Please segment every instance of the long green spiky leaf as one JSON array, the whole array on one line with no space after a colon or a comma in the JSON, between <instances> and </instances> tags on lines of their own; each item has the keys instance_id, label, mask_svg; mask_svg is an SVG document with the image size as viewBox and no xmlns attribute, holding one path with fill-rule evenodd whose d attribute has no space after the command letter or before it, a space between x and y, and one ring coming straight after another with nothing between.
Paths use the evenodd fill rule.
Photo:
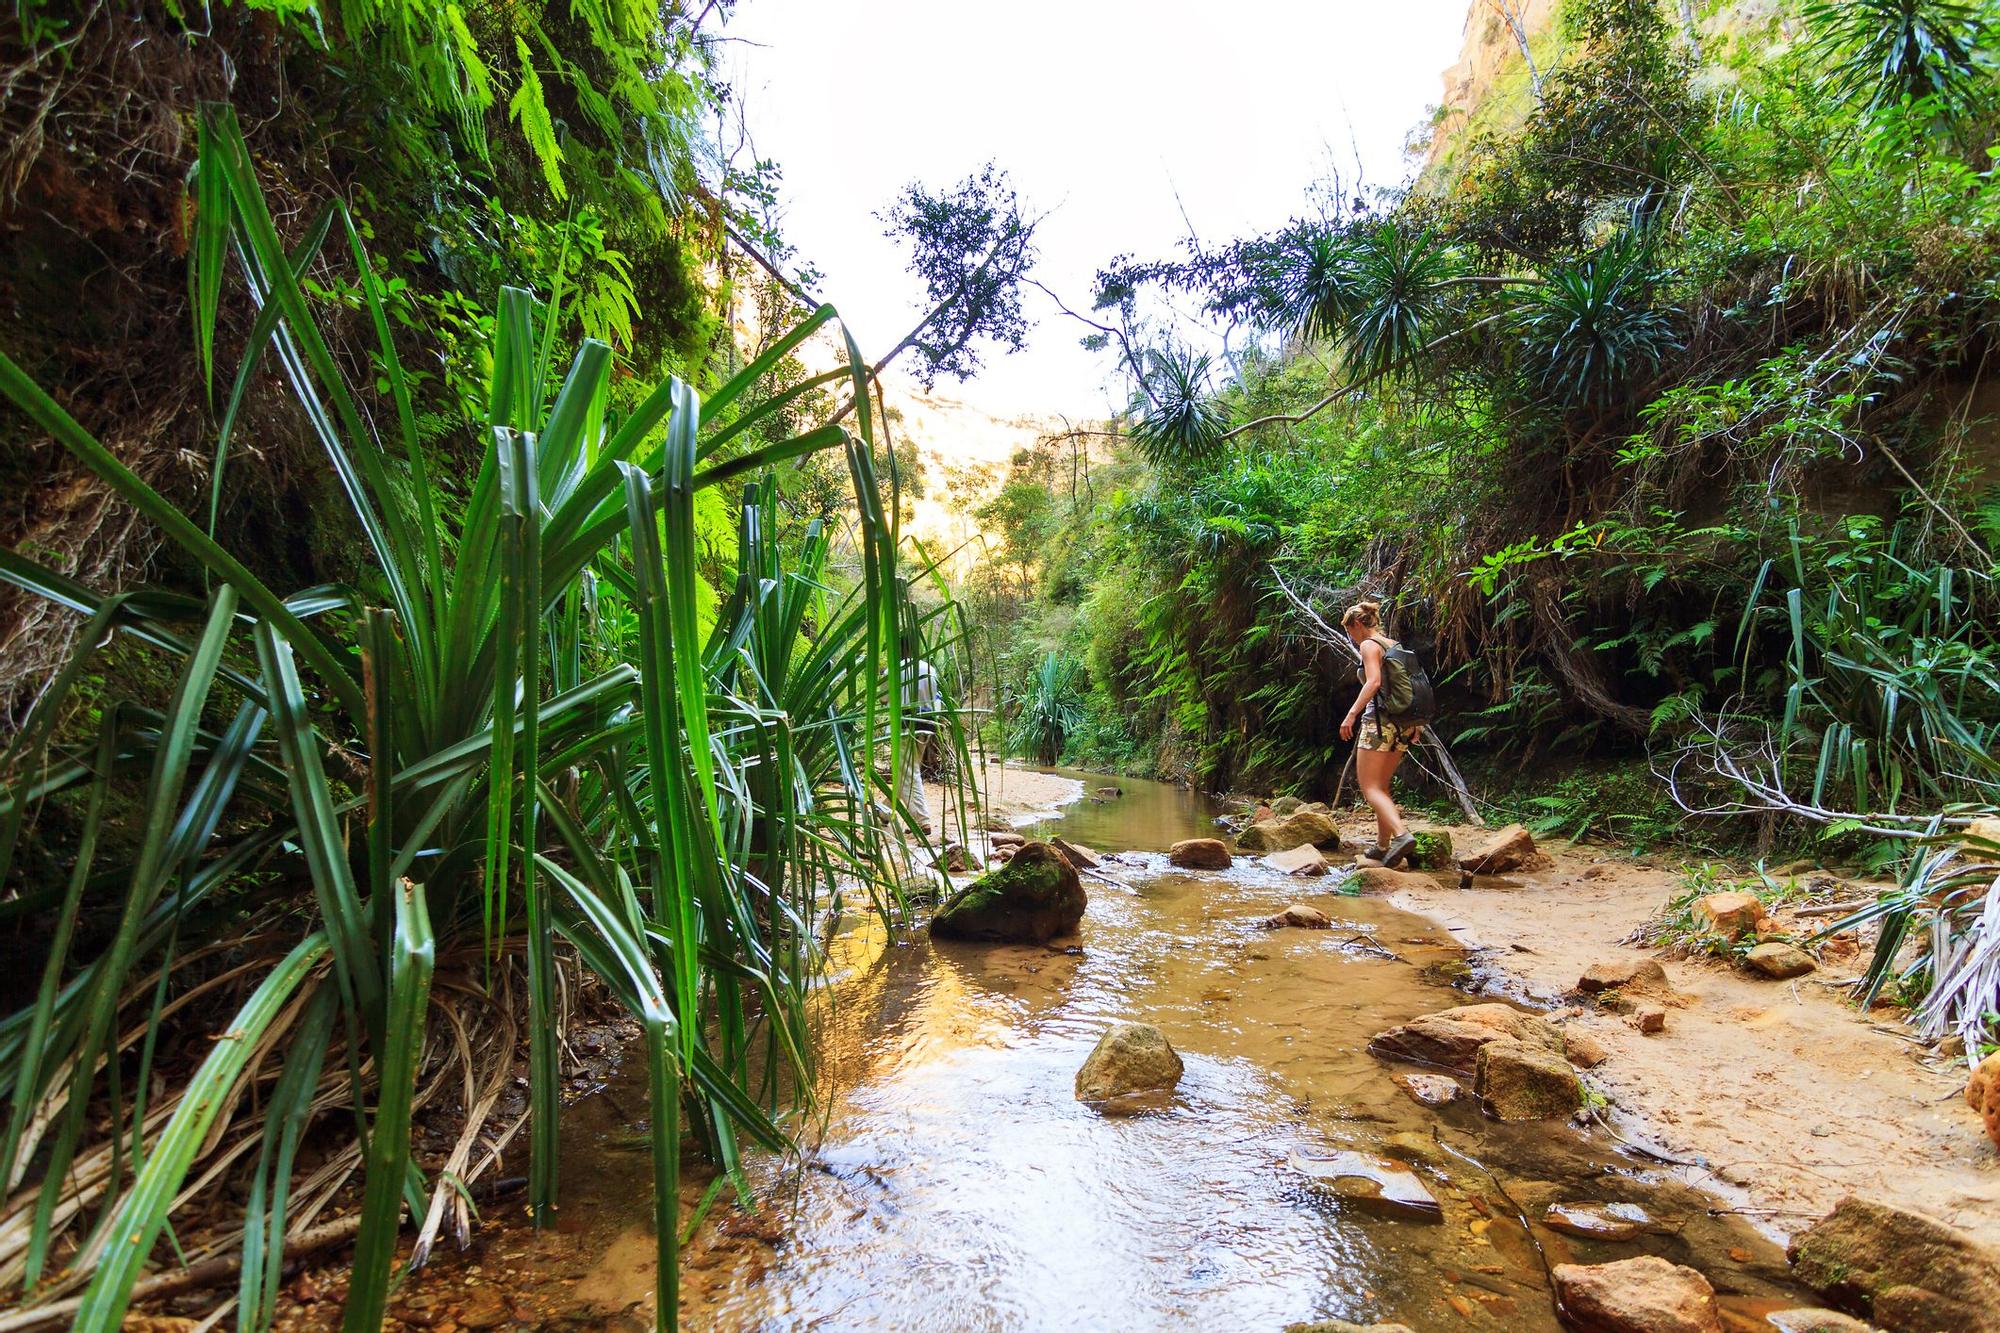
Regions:
<instances>
[{"instance_id":1,"label":"long green spiky leaf","mask_svg":"<svg viewBox=\"0 0 2000 1333\"><path fill-rule=\"evenodd\" d=\"M551 1221L556 1201L560 1096L554 988L553 930L536 873L540 734L541 550L541 510L536 436L496 429L500 460L504 550L502 611L498 630L506 715L520 714L520 777L521 879L526 916L530 1011L530 1208L537 1226ZM496 754L495 801L505 799L508 809L496 824L511 824L515 804L512 767L500 774ZM498 891L505 902L505 858L503 853ZM496 699L496 723L504 712ZM562 428L573 433L579 428L574 423ZM505 908L498 914L504 928Z\"/></svg>"},{"instance_id":2,"label":"long green spiky leaf","mask_svg":"<svg viewBox=\"0 0 2000 1333\"><path fill-rule=\"evenodd\" d=\"M679 1067L676 1060L676 1021L640 934L627 913L620 913L588 886L557 864L543 857L542 868L578 908L591 933L572 928L563 932L596 960L600 974L642 1022L647 1059L654 1177L657 1260L656 1329L678 1327L679 1169Z\"/></svg>"},{"instance_id":3,"label":"long green spiky leaf","mask_svg":"<svg viewBox=\"0 0 2000 1333\"><path fill-rule=\"evenodd\" d=\"M230 225L228 210L228 187L218 170L201 170L208 131L205 123L197 122L197 155L193 171L195 202L194 235L187 261L190 307L194 315L197 347L209 399L213 401L214 339Z\"/></svg>"},{"instance_id":4,"label":"long green spiky leaf","mask_svg":"<svg viewBox=\"0 0 2000 1333\"><path fill-rule=\"evenodd\" d=\"M201 109L208 131L202 169L222 172L234 203L239 258L254 301L277 303L283 316L275 334L275 347L296 401L322 445L358 524L374 551L380 575L401 621L412 628L412 650L423 655L431 642L429 605L415 593L411 581L422 576L427 541L406 515L360 407L346 385L335 357L313 321L303 290L282 246L232 107L209 102ZM427 686L433 664L423 663L417 675ZM357 707L351 713L358 725L362 711Z\"/></svg>"},{"instance_id":5,"label":"long green spiky leaf","mask_svg":"<svg viewBox=\"0 0 2000 1333\"><path fill-rule=\"evenodd\" d=\"M312 1104L339 1008L333 988L321 988L311 1000L288 1047L282 1072L265 1109L265 1130L258 1163L246 1204L238 1297L238 1329L250 1333L263 1333L274 1321L283 1268L290 1181L298 1145L310 1120Z\"/></svg>"},{"instance_id":6,"label":"long green spiky leaf","mask_svg":"<svg viewBox=\"0 0 2000 1333\"><path fill-rule=\"evenodd\" d=\"M430 989L434 967L435 941L422 886L405 881L396 897L396 933L391 944L387 1034L380 1049L377 1109L369 1133L361 1222L343 1320L344 1333L376 1333L383 1325L397 1245L398 1224L409 1162L412 1104L428 1026Z\"/></svg>"},{"instance_id":7,"label":"long green spiky leaf","mask_svg":"<svg viewBox=\"0 0 2000 1333\"><path fill-rule=\"evenodd\" d=\"M345 841L320 758L321 742L306 713L304 697L289 645L269 623L259 622L254 635L272 714L273 730L288 775L292 809L323 923L331 942L344 996L356 1009L375 1045L384 1037L383 984L380 967L371 948L367 912L356 891L348 863Z\"/></svg>"},{"instance_id":8,"label":"long green spiky leaf","mask_svg":"<svg viewBox=\"0 0 2000 1333\"><path fill-rule=\"evenodd\" d=\"M47 1044L85 888L95 861L95 850L102 825L110 776L107 770L116 751L119 716L115 706L100 719L96 781L92 785L69 885L49 941L42 979L13 1075L15 1083L4 1143L0 1143L0 1194L11 1193L26 1165L16 1166L16 1156L24 1142L42 1087L42 1073L48 1052Z\"/></svg>"},{"instance_id":9,"label":"long green spiky leaf","mask_svg":"<svg viewBox=\"0 0 2000 1333\"><path fill-rule=\"evenodd\" d=\"M282 310L276 303L265 303L255 318L223 413L219 419L211 470L208 532L212 538L217 535L231 441L250 388L254 382L265 351L277 331ZM319 254L333 218L334 205L323 208L313 227L286 261L295 275L302 275ZM202 173L198 162L196 172L203 181L213 181L221 199L211 204L204 189L199 205L205 214L200 226L205 229L212 225L206 213L212 208L216 214L215 227L226 250L230 227L228 186L219 170ZM212 339L213 310L209 311L210 326L199 333L205 342ZM219 285L222 252L217 252L213 280Z\"/></svg>"},{"instance_id":10,"label":"long green spiky leaf","mask_svg":"<svg viewBox=\"0 0 2000 1333\"><path fill-rule=\"evenodd\" d=\"M184 667L157 746L146 801L145 829L127 886L125 901L111 945L93 966L81 1038L74 1057L67 1108L49 1162L37 1204L26 1264L28 1284L38 1281L51 1239L51 1221L83 1127L83 1118L101 1056L115 1068L118 1011L129 971L140 953L143 929L171 871L171 828L200 731L200 721L234 622L237 597L228 585L216 590L208 623Z\"/></svg>"},{"instance_id":11,"label":"long green spiky leaf","mask_svg":"<svg viewBox=\"0 0 2000 1333\"><path fill-rule=\"evenodd\" d=\"M653 843L660 861L654 872L655 912L667 923L673 944L675 1013L691 1015L697 1012L699 992L699 931L695 893L694 825L688 813L687 776L681 762L686 742L680 731L681 704L677 696L676 646L665 562L660 543L650 481L641 470L628 464L624 468L637 597L634 602L639 646L642 708L653 799ZM683 1054L693 1041L693 1026L682 1029Z\"/></svg>"},{"instance_id":12,"label":"long green spiky leaf","mask_svg":"<svg viewBox=\"0 0 2000 1333\"><path fill-rule=\"evenodd\" d=\"M245 1066L298 987L327 948L325 936L317 931L301 940L253 992L219 1036L186 1088L180 1103L118 1213L110 1241L76 1313L78 1329L115 1330L122 1324L133 1286L142 1271L188 1169Z\"/></svg>"}]
</instances>

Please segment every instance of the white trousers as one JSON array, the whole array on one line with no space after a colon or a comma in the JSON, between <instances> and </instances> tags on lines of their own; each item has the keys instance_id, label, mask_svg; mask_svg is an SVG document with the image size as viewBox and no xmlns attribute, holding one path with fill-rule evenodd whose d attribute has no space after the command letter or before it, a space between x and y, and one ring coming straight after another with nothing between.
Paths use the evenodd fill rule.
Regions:
<instances>
[{"instance_id":1,"label":"white trousers","mask_svg":"<svg viewBox=\"0 0 2000 1333\"><path fill-rule=\"evenodd\" d=\"M931 818L922 773L922 762L933 738L925 734L910 734L903 738L897 776L896 793L899 805L913 816L921 826L930 826Z\"/></svg>"}]
</instances>

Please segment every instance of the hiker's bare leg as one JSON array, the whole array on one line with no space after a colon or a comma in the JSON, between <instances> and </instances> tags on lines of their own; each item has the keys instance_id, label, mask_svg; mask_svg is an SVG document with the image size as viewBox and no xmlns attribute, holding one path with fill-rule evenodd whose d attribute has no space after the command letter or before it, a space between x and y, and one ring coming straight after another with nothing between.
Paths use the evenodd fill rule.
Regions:
<instances>
[{"instance_id":1,"label":"hiker's bare leg","mask_svg":"<svg viewBox=\"0 0 2000 1333\"><path fill-rule=\"evenodd\" d=\"M1401 815L1389 792L1390 780L1402 757L1398 752L1361 749L1356 754L1357 780L1364 799L1375 813L1378 824L1378 845L1386 846L1406 831Z\"/></svg>"}]
</instances>

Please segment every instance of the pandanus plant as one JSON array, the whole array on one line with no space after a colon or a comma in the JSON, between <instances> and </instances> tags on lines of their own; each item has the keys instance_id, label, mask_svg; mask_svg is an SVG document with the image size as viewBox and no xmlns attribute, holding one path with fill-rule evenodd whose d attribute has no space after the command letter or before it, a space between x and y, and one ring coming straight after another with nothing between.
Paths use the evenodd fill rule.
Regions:
<instances>
[{"instance_id":1,"label":"pandanus plant","mask_svg":"<svg viewBox=\"0 0 2000 1333\"><path fill-rule=\"evenodd\" d=\"M0 879L51 797L83 810L66 884L26 891L0 913L55 921L34 1002L1 1021L0 1284L93 1330L117 1328L164 1234L186 1262L241 1246L238 1327L268 1328L288 1245L359 1179L360 1212L344 1327L377 1330L391 1289L403 1209L418 1225L414 1263L447 1225L469 1227L471 1188L526 1125L529 1209L539 1224L556 1207L561 1023L582 968L639 1019L649 1084L662 1328L675 1323L682 1127L738 1182L740 1144L786 1147L786 1111L810 1089L805 1004L817 971L811 926L834 894L860 884L892 908L891 847L908 822L887 779L902 732L897 629L916 614L898 577L896 521L878 497L866 365L848 337L841 367L753 402L754 386L838 315L824 305L706 399L672 379L617 416L607 347L587 340L558 374L560 310L508 289L499 302L477 473L461 498L440 483L361 234L336 201L288 251L276 230L232 112L218 106L201 117L191 289L205 368L230 256L257 314L218 423L217 473L259 364L274 360L348 503L372 563L360 584L280 594L117 460L13 363L0 356L0 392L162 533L208 580L205 598L146 588L104 595L14 552L0 552L0 577L89 618L74 657L49 684L3 756ZM791 569L776 536L772 463L842 448L852 480L860 577L843 593L825 577L833 533L815 524ZM344 241L386 401L380 434L315 320L302 279ZM177 682L164 709L111 703L81 745L60 725L120 634L174 662ZM736 588L706 628L694 548L697 494L731 481L744 486ZM243 1224L190 1253L172 1227L176 1206L228 1183L244 1185ZM770 443L757 430L825 384L852 393L852 420ZM213 1015L213 1041L186 1082L161 1094L161 1036ZM413 1118L462 1094L453 1146L428 1172L410 1154ZM131 854L103 855L115 802L143 783ZM527 1113L501 1116L524 1016ZM346 1128L310 1172L295 1169L314 1124ZM636 663L596 613L604 598L624 601Z\"/></svg>"},{"instance_id":2,"label":"pandanus plant","mask_svg":"<svg viewBox=\"0 0 2000 1333\"><path fill-rule=\"evenodd\" d=\"M1017 712L1014 728L1016 741L1037 763L1050 767L1059 762L1068 739L1084 721L1083 699L1078 682L1082 663L1067 654L1051 652L1043 656L1026 686L1013 699Z\"/></svg>"},{"instance_id":3,"label":"pandanus plant","mask_svg":"<svg viewBox=\"0 0 2000 1333\"><path fill-rule=\"evenodd\" d=\"M1385 380L1432 374L1442 351L1487 331L1501 351L1529 368L1528 385L1564 407L1602 407L1682 346L1675 312L1656 303L1648 236L1631 229L1576 257L1544 263L1536 272L1470 272L1470 257L1441 232L1401 218L1339 228L1305 227L1258 251L1243 309L1259 328L1325 341L1335 353L1345 381L1310 406L1233 425L1206 385L1207 361L1156 351L1128 366L1138 386L1132 409L1134 439L1154 463L1209 459L1229 440L1260 427L1298 423Z\"/></svg>"}]
</instances>

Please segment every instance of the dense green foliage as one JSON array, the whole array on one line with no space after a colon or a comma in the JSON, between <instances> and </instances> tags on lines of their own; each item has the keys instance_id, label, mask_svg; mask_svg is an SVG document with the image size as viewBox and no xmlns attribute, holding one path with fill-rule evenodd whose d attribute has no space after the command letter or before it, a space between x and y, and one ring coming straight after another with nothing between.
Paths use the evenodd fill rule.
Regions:
<instances>
[{"instance_id":1,"label":"dense green foliage","mask_svg":"<svg viewBox=\"0 0 2000 1333\"><path fill-rule=\"evenodd\" d=\"M35 965L0 982L0 1292L43 1305L82 1290L79 1326L111 1329L160 1255L244 1254L237 1325L270 1327L288 1247L327 1209L361 1219L345 1325L379 1328L407 1218L418 1265L445 1228L463 1237L517 1140L535 1224L552 1219L569 1025L619 1003L645 1032L663 1325L675 1321L680 1157L705 1155L748 1207L740 1144L782 1148L814 1085L804 1006L820 972L816 929L844 905L898 914L919 829L887 780L905 743L897 656L908 647L949 668L959 632L951 604L899 572L901 519L920 483L876 376L906 351L925 379L972 372L985 342L1017 347L1034 228L994 167L945 192L912 184L885 217L935 302L908 336L870 367L773 226L780 173L751 155L713 54L731 3L242 0L213 6L22 4L0 43L10 128L0 206L0 295L25 316L0 333L8 501L1 513L0 931ZM956 714L938 732L972 772Z\"/></svg>"},{"instance_id":2,"label":"dense green foliage","mask_svg":"<svg viewBox=\"0 0 2000 1333\"><path fill-rule=\"evenodd\" d=\"M168 497L244 534L248 559L298 585L346 579L357 550L329 478L268 374L243 380L236 448L217 452L213 422L231 388L205 360L202 375L184 373L218 331L245 340L256 313L241 295L191 288L185 187L199 146L198 102L227 100L244 114L287 245L331 197L346 200L387 275L381 295L427 441L444 452L443 485L477 466L455 427L481 404L502 286L561 293L562 338L606 341L639 376L614 385L622 409L637 385L671 373L707 388L735 370L727 318L746 259L725 244L728 230L781 251L762 222L776 170L725 155L714 140L729 95L714 75L710 44L729 3L687 9L614 0L474 6L440 0L261 1L195 6L122 1L97 7L28 3L0 37L0 71L11 89L0 225L0 294L15 313L0 343L122 460ZM173 553L146 527L125 522L88 477L10 421L2 437L8 498L0 508L0 543L31 548L70 573L116 582ZM18 713L24 694L66 654L74 624L21 598L0 601L11 648L0 671L0 703ZM335 355L359 371L376 340L352 283L325 271L308 282L346 312L328 327Z\"/></svg>"},{"instance_id":3,"label":"dense green foliage","mask_svg":"<svg viewBox=\"0 0 2000 1333\"><path fill-rule=\"evenodd\" d=\"M66 888L18 893L3 905L10 928L50 931L38 989L0 1021L1 1166L11 1203L0 1221L0 1284L46 1302L81 1286L80 1328L116 1328L185 1187L205 1188L260 1139L240 1227L204 1237L210 1248L245 1247L240 1327L268 1328L293 1210L317 1210L358 1180L361 1221L344 1326L380 1327L407 1204L421 1259L444 1224L470 1225L469 1186L498 1161L475 1155L498 1115L527 1126L529 1209L540 1224L556 1206L563 1025L587 978L640 1021L649 1076L662 1327L675 1320L682 1129L740 1188L739 1143L787 1146L787 1119L811 1090L804 1004L819 972L814 921L850 893L898 911L896 839L923 837L887 782L903 740L899 644L947 651L949 605L920 613L897 574L897 532L875 477L867 372L852 344L838 380L855 418L771 440L752 434L786 399L757 397L763 379L837 317L823 306L705 397L673 377L619 410L609 346L586 339L565 368L558 359L564 304L503 289L478 404L449 433L477 470L458 479L397 348L391 283L378 275L347 208L332 203L288 252L232 112L203 111L192 276L199 328L213 330L229 256L259 311L241 366L274 361L337 482L370 560L351 583L280 593L233 552L229 533L198 524L126 467L11 361L0 357L0 392L203 571L207 596L167 586L103 594L17 551L0 558L7 582L90 618L77 652L43 693L5 753L0 880L23 847L58 856L69 818L80 818ZM844 537L819 520L783 540L776 466L830 449L845 454L854 522ZM457 1108L451 1153L419 1163L410 1151L421 1088L459 1079L490 1092ZM727 594L720 602L702 576L703 509L723 494L741 497ZM353 387L324 328L350 298L374 335L371 384ZM113 655L124 642L158 659L173 685L162 700ZM290 1163L315 1132L335 1165L299 1184ZM501 1109L525 1028L527 1104ZM268 1090L274 1114L231 1121L230 1109ZM313 297L305 273L338 275L340 295ZM217 1021L224 1036L203 1059L193 1038ZM829 573L836 541L860 574ZM228 440L241 402L233 397L217 429ZM233 1019L215 1005L248 991Z\"/></svg>"},{"instance_id":4,"label":"dense green foliage","mask_svg":"<svg viewBox=\"0 0 2000 1333\"><path fill-rule=\"evenodd\" d=\"M1331 192L1332 208L1267 234L1162 260L1118 259L1100 275L1091 345L1117 349L1134 392L1132 412L1084 487L1063 483L1059 439L1022 455L980 515L1001 534L1002 562L967 588L1008 627L993 642L1002 677L1021 681L1045 652L1086 663L1084 714L1066 733L1070 760L1183 776L1209 785L1330 795L1348 751L1331 731L1353 688L1347 657L1327 648L1324 622L1360 595L1386 602L1392 633L1419 648L1441 680L1442 728L1495 814L1554 833L1738 849L1819 840L1822 855L1900 871L1903 887L1830 928L1880 923L1866 994L1894 985L1927 1033L1988 1040L2000 959L1991 850L1961 846L1960 829L2000 805L2000 429L1990 362L2000 340L2000 28L1993 5L1943 0L1836 0L1784 18L1723 5L1696 47L1651 0L1566 8L1556 62L1518 126L1473 113L1465 140L1439 146L1451 174L1372 205ZM1163 293L1251 335L1225 367L1183 349L1154 322ZM1424 755L1405 769L1423 801Z\"/></svg>"},{"instance_id":5,"label":"dense green foliage","mask_svg":"<svg viewBox=\"0 0 2000 1333\"><path fill-rule=\"evenodd\" d=\"M1013 747L1042 765L1055 765L1061 759L1072 735L1078 730L1082 720L1082 701L1076 684L1081 665L1073 658L1053 653L1045 655L1031 679L1027 690L1012 701L1014 716Z\"/></svg>"},{"instance_id":6,"label":"dense green foliage","mask_svg":"<svg viewBox=\"0 0 2000 1333\"><path fill-rule=\"evenodd\" d=\"M1456 147L1457 179L1369 207L1349 199L1273 233L1164 260L1119 260L1101 275L1095 345L1118 347L1136 389L1129 439L1096 449L1094 485L1065 491L1056 442L1017 465L986 512L1019 562L1018 674L1049 649L1084 660L1092 718L1076 734L1122 729L1122 753L1091 755L1222 785L1329 788L1346 752L1332 733L1352 669L1312 638L1279 578L1334 613L1345 596L1377 595L1444 680L1445 730L1495 774L1552 753L1644 756L1677 771L1689 805L1814 814L1840 835L1915 822L1995 794L1987 744L2000 717L1993 553L2000 500L1986 363L2000 328L2000 194L1991 147L1999 123L1991 10L1929 0L1813 7L1795 41L1772 19L1721 21L1698 68L1663 9L1641 1L1567 11L1563 56L1524 123ZM1222 368L1162 343L1148 313L1162 291L1258 335ZM1730 771L1756 768L1778 785L1750 798Z\"/></svg>"}]
</instances>

